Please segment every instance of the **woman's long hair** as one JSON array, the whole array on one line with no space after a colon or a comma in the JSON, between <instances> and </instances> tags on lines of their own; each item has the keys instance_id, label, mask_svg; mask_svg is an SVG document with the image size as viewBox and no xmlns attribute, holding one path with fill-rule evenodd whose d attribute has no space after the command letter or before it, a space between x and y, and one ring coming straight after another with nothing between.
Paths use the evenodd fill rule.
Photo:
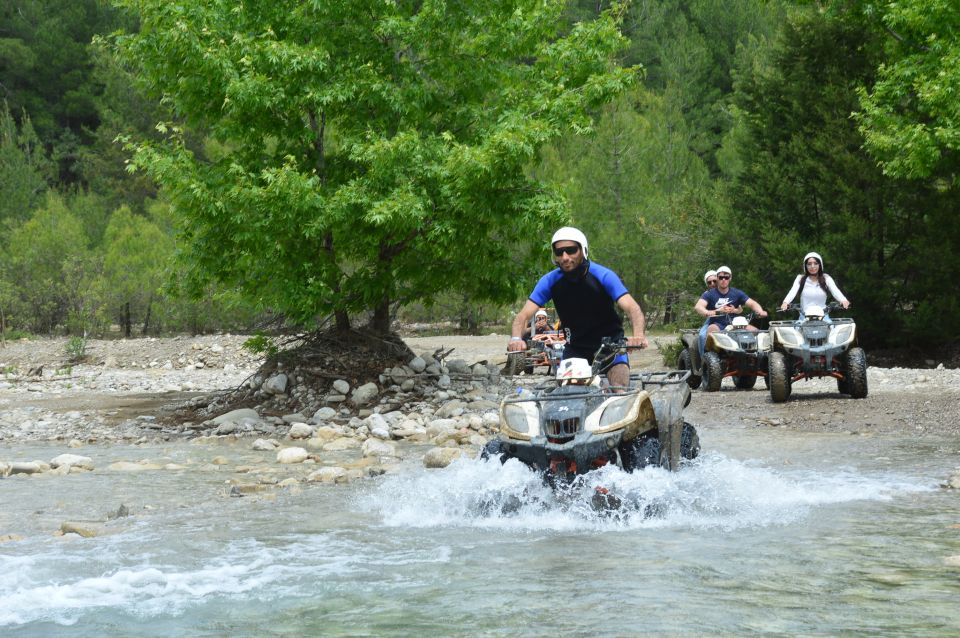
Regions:
<instances>
[{"instance_id":1,"label":"woman's long hair","mask_svg":"<svg viewBox=\"0 0 960 638\"><path fill-rule=\"evenodd\" d=\"M821 259L814 257L810 257L810 259L814 259L818 263L817 282L823 291L828 292L825 276ZM807 272L807 267L806 262L809 260L804 260L802 277L805 279L809 276Z\"/></svg>"}]
</instances>

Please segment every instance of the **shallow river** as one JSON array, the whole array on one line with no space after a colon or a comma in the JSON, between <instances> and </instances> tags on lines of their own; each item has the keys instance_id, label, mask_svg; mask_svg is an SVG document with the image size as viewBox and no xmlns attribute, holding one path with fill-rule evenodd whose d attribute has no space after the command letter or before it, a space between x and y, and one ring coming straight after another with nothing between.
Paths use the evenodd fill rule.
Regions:
<instances>
[{"instance_id":1,"label":"shallow river","mask_svg":"<svg viewBox=\"0 0 960 638\"><path fill-rule=\"evenodd\" d=\"M229 498L224 472L167 470L126 474L99 470L114 460L159 459L182 464L213 451L186 444L162 447L87 447L77 452L93 457L98 470L92 473L0 480L0 533L18 533L24 540L0 544L0 626L5 636L632 636L647 634L671 636L960 636L960 568L945 566L944 558L960 554L960 497L937 486L960 462L960 443L720 428L701 431L704 456L677 474L652 469L633 475L601 471L594 479L624 498L626 505L618 515L596 514L579 493L559 500L520 465L469 461L431 472L411 465L401 472L345 486L313 486L242 498ZM51 536L63 520L100 519L123 503L135 515L106 523L106 534L93 538ZM4 451L7 459L49 459L63 450L36 446ZM215 451L243 458L245 449Z\"/></svg>"}]
</instances>

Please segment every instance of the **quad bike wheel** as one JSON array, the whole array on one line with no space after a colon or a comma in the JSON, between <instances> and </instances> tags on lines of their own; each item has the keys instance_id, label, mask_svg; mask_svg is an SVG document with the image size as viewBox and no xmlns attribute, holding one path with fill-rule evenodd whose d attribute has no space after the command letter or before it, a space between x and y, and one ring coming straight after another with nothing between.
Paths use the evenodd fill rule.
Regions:
<instances>
[{"instance_id":1,"label":"quad bike wheel","mask_svg":"<svg viewBox=\"0 0 960 638\"><path fill-rule=\"evenodd\" d=\"M769 357L769 369L768 374L771 397L774 402L783 402L787 400L791 394L792 386L791 376L786 355L780 352L772 352Z\"/></svg>"},{"instance_id":2,"label":"quad bike wheel","mask_svg":"<svg viewBox=\"0 0 960 638\"><path fill-rule=\"evenodd\" d=\"M656 431L646 433L636 438L628 445L624 459L625 469L630 472L642 469L648 466L659 466L661 447ZM693 425L685 421L681 433L680 456L681 460L691 460L697 458L700 452L700 445L698 433Z\"/></svg>"},{"instance_id":3,"label":"quad bike wheel","mask_svg":"<svg viewBox=\"0 0 960 638\"><path fill-rule=\"evenodd\" d=\"M705 352L703 360L703 381L705 388L708 392L714 392L719 391L722 381L722 368L720 359L718 354L714 352Z\"/></svg>"},{"instance_id":4,"label":"quad bike wheel","mask_svg":"<svg viewBox=\"0 0 960 638\"><path fill-rule=\"evenodd\" d=\"M692 369L692 365L690 353L688 349L684 348L680 353L678 357L677 364L678 369L683 370L689 370L692 372L686 381L691 389L696 389L700 387L702 380L701 376Z\"/></svg>"},{"instance_id":5,"label":"quad bike wheel","mask_svg":"<svg viewBox=\"0 0 960 638\"><path fill-rule=\"evenodd\" d=\"M734 381L736 388L742 390L749 390L754 388L758 377L750 375L751 376L735 376Z\"/></svg>"},{"instance_id":6,"label":"quad bike wheel","mask_svg":"<svg viewBox=\"0 0 960 638\"><path fill-rule=\"evenodd\" d=\"M865 398L868 394L867 371L867 364L865 352L862 348L854 347L849 350L846 355L845 375L850 396L856 399Z\"/></svg>"},{"instance_id":7,"label":"quad bike wheel","mask_svg":"<svg viewBox=\"0 0 960 638\"><path fill-rule=\"evenodd\" d=\"M512 352L508 354L506 369L506 376L518 376L524 369L525 356L523 352L520 352Z\"/></svg>"}]
</instances>

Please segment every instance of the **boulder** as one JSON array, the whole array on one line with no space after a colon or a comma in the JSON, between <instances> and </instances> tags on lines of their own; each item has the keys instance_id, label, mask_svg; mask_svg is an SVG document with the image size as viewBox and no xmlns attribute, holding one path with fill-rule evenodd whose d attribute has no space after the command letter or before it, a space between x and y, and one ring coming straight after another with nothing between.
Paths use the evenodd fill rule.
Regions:
<instances>
[{"instance_id":1,"label":"boulder","mask_svg":"<svg viewBox=\"0 0 960 638\"><path fill-rule=\"evenodd\" d=\"M394 444L375 438L370 438L365 441L361 447L361 451L364 457L396 456L396 450Z\"/></svg>"},{"instance_id":2,"label":"boulder","mask_svg":"<svg viewBox=\"0 0 960 638\"><path fill-rule=\"evenodd\" d=\"M228 421L236 423L240 422L245 419L259 420L259 415L254 409L244 408L231 411L217 417L212 420L214 424L218 425Z\"/></svg>"},{"instance_id":3,"label":"boulder","mask_svg":"<svg viewBox=\"0 0 960 638\"><path fill-rule=\"evenodd\" d=\"M436 447L426 452L423 458L424 466L433 469L446 467L455 460L463 456L463 452L459 448Z\"/></svg>"},{"instance_id":4,"label":"boulder","mask_svg":"<svg viewBox=\"0 0 960 638\"><path fill-rule=\"evenodd\" d=\"M379 394L379 389L376 384L371 382L363 385L355 389L350 396L350 401L356 406L364 406L373 402Z\"/></svg>"},{"instance_id":5,"label":"boulder","mask_svg":"<svg viewBox=\"0 0 960 638\"><path fill-rule=\"evenodd\" d=\"M304 462L308 457L308 453L306 449L298 447L282 448L277 454L277 462L281 464L296 464Z\"/></svg>"}]
</instances>

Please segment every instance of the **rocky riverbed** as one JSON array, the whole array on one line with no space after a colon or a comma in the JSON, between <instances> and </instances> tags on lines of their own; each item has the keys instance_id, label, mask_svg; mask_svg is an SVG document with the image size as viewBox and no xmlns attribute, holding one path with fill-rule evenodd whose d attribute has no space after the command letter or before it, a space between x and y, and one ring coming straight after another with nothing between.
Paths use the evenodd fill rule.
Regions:
<instances>
[{"instance_id":1,"label":"rocky riverbed","mask_svg":"<svg viewBox=\"0 0 960 638\"><path fill-rule=\"evenodd\" d=\"M83 363L69 362L64 338L7 343L0 353L0 441L8 451L29 443L46 443L51 451L46 459L0 455L0 476L22 477L102 470L85 451L104 445L152 445L162 441L235 446L258 453L259 462L234 468L233 491L239 494L275 486L317 481L340 482L392 471L407 461L438 468L463 455L473 456L496 431L498 401L518 387L545 380L543 376L508 378L501 376L506 339L502 334L479 337L445 336L406 339L416 356L405 365L384 370L373 383L359 383L298 369L258 374L261 360L242 347L245 336L220 335L89 342ZM773 405L761 382L754 391L736 391L728 379L719 393L696 392L684 415L702 430L723 427L779 428L864 435L901 433L907 436L960 435L960 370L939 367L931 369L869 368L870 396L858 401L839 395L832 379L796 383L790 402ZM178 469L177 465L140 459L137 463L111 463L114 471ZM663 369L656 347L632 357L635 369ZM226 398L211 400L218 392L240 389ZM234 409L238 394L247 397L246 406ZM213 450L210 462L226 462Z\"/></svg>"}]
</instances>

